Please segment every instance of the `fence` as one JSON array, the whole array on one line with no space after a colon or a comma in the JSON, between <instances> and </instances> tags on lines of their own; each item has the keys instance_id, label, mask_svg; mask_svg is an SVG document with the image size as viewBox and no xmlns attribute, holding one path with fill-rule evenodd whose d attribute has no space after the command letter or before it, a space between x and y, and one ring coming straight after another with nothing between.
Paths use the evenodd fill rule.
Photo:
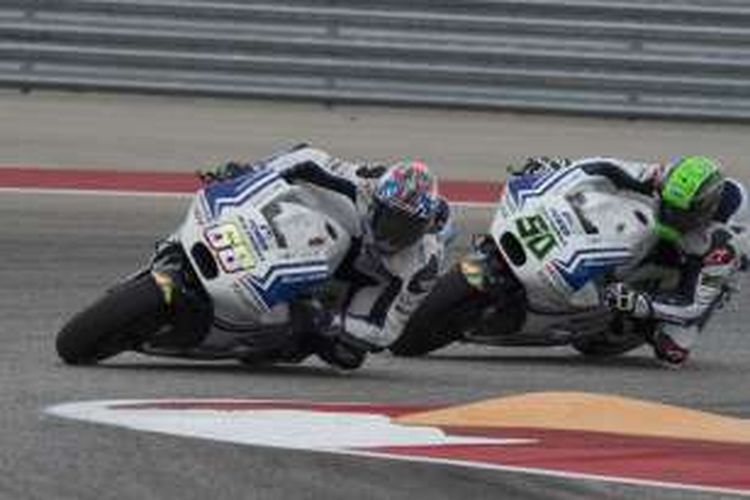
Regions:
<instances>
[{"instance_id":1,"label":"fence","mask_svg":"<svg viewBox=\"0 0 750 500\"><path fill-rule=\"evenodd\" d=\"M433 105L573 112L639 117L643 116L750 119L750 5L743 1L527 0L444 1L348 0L248 0L243 2L176 0L0 0L0 85L24 89L55 88L313 99L326 101Z\"/></svg>"}]
</instances>

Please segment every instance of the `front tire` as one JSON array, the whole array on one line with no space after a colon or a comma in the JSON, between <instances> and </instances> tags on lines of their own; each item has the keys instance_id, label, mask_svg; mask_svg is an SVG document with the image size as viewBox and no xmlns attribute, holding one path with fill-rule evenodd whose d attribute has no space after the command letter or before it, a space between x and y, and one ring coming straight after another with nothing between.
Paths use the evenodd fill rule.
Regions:
<instances>
[{"instance_id":1,"label":"front tire","mask_svg":"<svg viewBox=\"0 0 750 500\"><path fill-rule=\"evenodd\" d=\"M155 332L165 323L168 310L163 294L150 273L146 273L111 290L88 307L71 318L58 334L56 340L57 353L66 364L81 365L93 364L127 350L135 347Z\"/></svg>"},{"instance_id":2,"label":"front tire","mask_svg":"<svg viewBox=\"0 0 750 500\"><path fill-rule=\"evenodd\" d=\"M394 355L406 357L422 356L447 345L462 338L466 330L477 323L483 309L491 304L492 298L468 284L459 266L456 265L440 278L430 293L410 318L403 333L389 348Z\"/></svg>"},{"instance_id":3,"label":"front tire","mask_svg":"<svg viewBox=\"0 0 750 500\"><path fill-rule=\"evenodd\" d=\"M576 339L572 342L572 347L582 355L594 358L601 358L619 356L642 346L654 328L654 324L648 321L638 320L626 320L620 317L615 319L610 326L612 331L583 337Z\"/></svg>"}]
</instances>

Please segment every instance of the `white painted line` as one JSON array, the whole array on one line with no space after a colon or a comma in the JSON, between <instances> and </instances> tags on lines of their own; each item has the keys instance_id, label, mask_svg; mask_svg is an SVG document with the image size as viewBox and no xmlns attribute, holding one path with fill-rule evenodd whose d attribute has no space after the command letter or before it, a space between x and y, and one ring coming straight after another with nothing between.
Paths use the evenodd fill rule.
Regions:
<instances>
[{"instance_id":1,"label":"white painted line","mask_svg":"<svg viewBox=\"0 0 750 500\"><path fill-rule=\"evenodd\" d=\"M0 193L23 194L56 195L54 194L68 195L91 196L144 197L167 198L189 198L193 196L193 193L159 192L144 191L106 190L80 189L33 188L19 187L0 187Z\"/></svg>"},{"instance_id":2,"label":"white painted line","mask_svg":"<svg viewBox=\"0 0 750 500\"><path fill-rule=\"evenodd\" d=\"M750 491L727 488L671 483L657 481L636 479L614 476L599 475L523 467L488 464L448 459L425 457L416 457L364 451L337 451L334 453L353 456L364 456L411 462L437 464L472 468L484 470L519 473L542 476L573 480L586 480L674 490L706 493L727 494L746 497L750 497Z\"/></svg>"}]
</instances>

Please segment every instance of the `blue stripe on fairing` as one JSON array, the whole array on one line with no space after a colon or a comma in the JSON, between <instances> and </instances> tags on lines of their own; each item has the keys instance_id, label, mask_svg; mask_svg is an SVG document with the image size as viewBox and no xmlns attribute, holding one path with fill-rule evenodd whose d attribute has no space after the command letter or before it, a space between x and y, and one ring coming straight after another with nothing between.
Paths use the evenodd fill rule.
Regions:
<instances>
[{"instance_id":1,"label":"blue stripe on fairing","mask_svg":"<svg viewBox=\"0 0 750 500\"><path fill-rule=\"evenodd\" d=\"M214 218L218 217L224 208L243 204L248 199L281 177L275 171L268 169L255 171L231 180L221 182L207 186L203 191L204 206L208 208L211 215Z\"/></svg>"},{"instance_id":2,"label":"blue stripe on fairing","mask_svg":"<svg viewBox=\"0 0 750 500\"><path fill-rule=\"evenodd\" d=\"M630 259L631 254L626 248L616 248L612 249L588 249L575 252L565 263L559 260L552 261L554 266L572 289L576 291L580 289L590 281L599 276L615 269L616 267L625 263Z\"/></svg>"},{"instance_id":3,"label":"blue stripe on fairing","mask_svg":"<svg viewBox=\"0 0 750 500\"><path fill-rule=\"evenodd\" d=\"M264 303L266 307L270 308L277 304L291 301L302 292L311 287L321 284L330 279L329 268L324 260L304 263L272 265L263 277L258 278L250 276L240 282L252 293Z\"/></svg>"},{"instance_id":4,"label":"blue stripe on fairing","mask_svg":"<svg viewBox=\"0 0 750 500\"><path fill-rule=\"evenodd\" d=\"M524 175L512 178L507 183L507 189L516 205L521 208L527 199L539 197L543 195L550 189L555 186L567 176L580 170L577 168L569 168L564 170L541 175Z\"/></svg>"}]
</instances>

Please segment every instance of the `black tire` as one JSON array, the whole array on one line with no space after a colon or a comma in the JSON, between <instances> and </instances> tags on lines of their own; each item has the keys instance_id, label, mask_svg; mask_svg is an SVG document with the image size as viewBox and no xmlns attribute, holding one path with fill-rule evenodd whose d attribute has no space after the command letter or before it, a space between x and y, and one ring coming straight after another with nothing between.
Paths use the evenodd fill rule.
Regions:
<instances>
[{"instance_id":1,"label":"black tire","mask_svg":"<svg viewBox=\"0 0 750 500\"><path fill-rule=\"evenodd\" d=\"M93 364L129 349L134 348L163 325L167 314L167 307L162 292L155 282L152 276L148 273L116 287L70 319L57 335L56 342L57 353L66 364L81 365Z\"/></svg>"},{"instance_id":2,"label":"black tire","mask_svg":"<svg viewBox=\"0 0 750 500\"><path fill-rule=\"evenodd\" d=\"M471 326L475 325L483 310L491 301L490 297L482 293L468 284L458 264L440 278L430 293L410 318L402 335L389 348L394 355L406 357L417 357L446 346L462 338L465 331Z\"/></svg>"},{"instance_id":3,"label":"black tire","mask_svg":"<svg viewBox=\"0 0 750 500\"><path fill-rule=\"evenodd\" d=\"M572 342L572 347L581 354L588 357L600 358L617 356L626 353L639 347L646 343L646 338L655 325L648 321L628 321L626 325L621 317L613 321L612 328L615 333L586 336L577 339Z\"/></svg>"},{"instance_id":4,"label":"black tire","mask_svg":"<svg viewBox=\"0 0 750 500\"><path fill-rule=\"evenodd\" d=\"M573 348L581 354L588 357L602 358L607 357L612 357L620 355L635 349L643 345L645 341L641 339L634 338L630 338L622 342L614 343L604 338L594 338L578 339L572 343Z\"/></svg>"}]
</instances>

